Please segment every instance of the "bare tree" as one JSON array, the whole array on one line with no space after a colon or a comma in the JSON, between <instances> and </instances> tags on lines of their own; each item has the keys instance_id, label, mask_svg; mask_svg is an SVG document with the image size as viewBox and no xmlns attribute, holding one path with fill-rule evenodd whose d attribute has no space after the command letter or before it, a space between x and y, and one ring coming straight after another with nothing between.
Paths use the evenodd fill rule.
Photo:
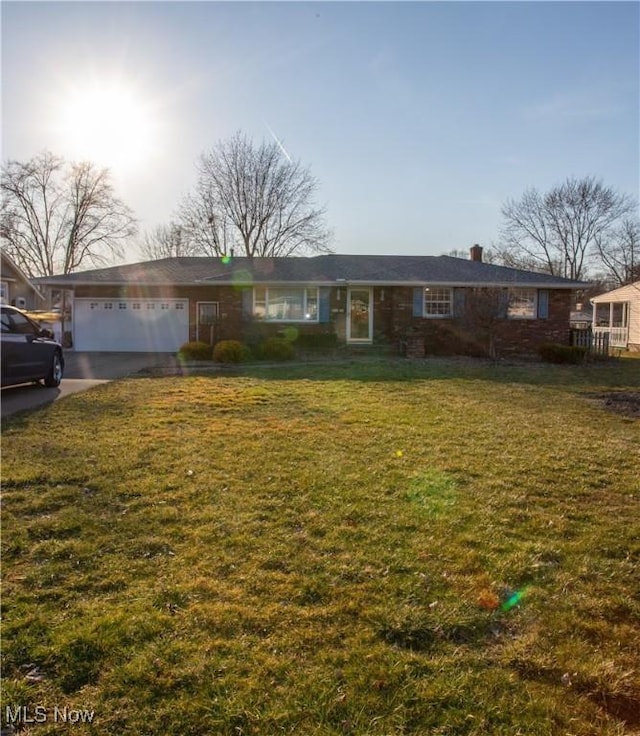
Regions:
<instances>
[{"instance_id":1,"label":"bare tree","mask_svg":"<svg viewBox=\"0 0 640 736\"><path fill-rule=\"evenodd\" d=\"M562 272L562 266L560 261L545 264L541 264L540 259L535 258L524 252L519 251L512 247L503 247L497 249L495 255L495 263L506 267L529 271L549 273L553 274Z\"/></svg>"},{"instance_id":2,"label":"bare tree","mask_svg":"<svg viewBox=\"0 0 640 736\"><path fill-rule=\"evenodd\" d=\"M614 287L624 285L640 279L640 220L636 217L626 217L617 227L610 232L606 232L596 238L596 245L601 261L613 283Z\"/></svg>"},{"instance_id":3,"label":"bare tree","mask_svg":"<svg viewBox=\"0 0 640 736\"><path fill-rule=\"evenodd\" d=\"M122 255L122 243L136 232L135 222L129 209L115 194L106 169L99 169L89 162L69 164L47 151L26 162L9 161L3 168L1 178L0 235L7 252L26 274L33 277L73 272L85 264L102 265Z\"/></svg>"},{"instance_id":4,"label":"bare tree","mask_svg":"<svg viewBox=\"0 0 640 736\"><path fill-rule=\"evenodd\" d=\"M489 248L483 248L482 261L489 264L496 264L500 265L500 254L496 250ZM468 250L457 249L453 249L444 254L453 257L458 258L469 261L470 255Z\"/></svg>"},{"instance_id":5,"label":"bare tree","mask_svg":"<svg viewBox=\"0 0 640 736\"><path fill-rule=\"evenodd\" d=\"M145 232L143 242L141 246L141 252L144 257L150 260L157 260L165 258L199 255L198 251L186 236L182 225L175 223L171 223L168 225L160 225L149 231Z\"/></svg>"},{"instance_id":6,"label":"bare tree","mask_svg":"<svg viewBox=\"0 0 640 736\"><path fill-rule=\"evenodd\" d=\"M507 290L502 288L479 287L465 290L464 306L457 318L462 327L469 331L482 347L488 356L495 360L499 357L498 342L498 336L500 325L504 323L509 305L509 295Z\"/></svg>"},{"instance_id":7,"label":"bare tree","mask_svg":"<svg viewBox=\"0 0 640 736\"><path fill-rule=\"evenodd\" d=\"M318 185L308 170L285 156L281 147L275 143L256 146L240 133L220 143L209 152L202 155L198 163L199 178L195 191L185 201L181 209L181 221L190 240L203 252L213 255L226 255L233 249L246 257L265 256L288 256L295 253L316 252L328 252L329 234L324 224L325 211L313 205Z\"/></svg>"},{"instance_id":8,"label":"bare tree","mask_svg":"<svg viewBox=\"0 0 640 736\"><path fill-rule=\"evenodd\" d=\"M505 254L509 254L516 259L524 259L539 270L555 275L579 280L585 276L589 260L598 254L597 242L604 240L606 235L633 211L633 203L630 197L619 193L592 177L580 179L569 178L543 195L533 189L527 190L519 200L508 200L501 210L504 218L503 237Z\"/></svg>"},{"instance_id":9,"label":"bare tree","mask_svg":"<svg viewBox=\"0 0 640 736\"><path fill-rule=\"evenodd\" d=\"M194 192L185 197L182 203L179 214L181 225L185 238L193 249L194 254L213 256L222 256L230 253L234 249L235 241L235 228L230 219L226 217L222 206L217 200L212 186L201 176Z\"/></svg>"}]
</instances>

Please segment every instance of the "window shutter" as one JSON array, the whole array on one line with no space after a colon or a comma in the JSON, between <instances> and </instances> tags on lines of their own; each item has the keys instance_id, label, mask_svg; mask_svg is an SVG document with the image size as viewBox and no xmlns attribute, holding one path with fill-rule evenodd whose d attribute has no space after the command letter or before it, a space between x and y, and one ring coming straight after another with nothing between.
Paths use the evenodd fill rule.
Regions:
<instances>
[{"instance_id":1,"label":"window shutter","mask_svg":"<svg viewBox=\"0 0 640 736\"><path fill-rule=\"evenodd\" d=\"M549 292L546 290L538 290L538 302L537 315L539 319L547 319L549 315Z\"/></svg>"},{"instance_id":2,"label":"window shutter","mask_svg":"<svg viewBox=\"0 0 640 736\"><path fill-rule=\"evenodd\" d=\"M465 288L453 288L453 317L462 317L464 313L465 301Z\"/></svg>"},{"instance_id":3,"label":"window shutter","mask_svg":"<svg viewBox=\"0 0 640 736\"><path fill-rule=\"evenodd\" d=\"M319 309L318 314L320 323L328 323L330 320L330 287L320 287L319 292Z\"/></svg>"},{"instance_id":4,"label":"window shutter","mask_svg":"<svg viewBox=\"0 0 640 736\"><path fill-rule=\"evenodd\" d=\"M242 311L244 316L248 317L252 316L253 308L253 289L249 288L242 289Z\"/></svg>"},{"instance_id":5,"label":"window shutter","mask_svg":"<svg viewBox=\"0 0 640 736\"><path fill-rule=\"evenodd\" d=\"M498 307L499 318L507 319L508 313L510 299L510 295L509 290L505 288L501 290L499 301L499 309Z\"/></svg>"},{"instance_id":6,"label":"window shutter","mask_svg":"<svg viewBox=\"0 0 640 736\"><path fill-rule=\"evenodd\" d=\"M423 317L424 303L424 289L421 287L417 287L413 289L413 317Z\"/></svg>"}]
</instances>

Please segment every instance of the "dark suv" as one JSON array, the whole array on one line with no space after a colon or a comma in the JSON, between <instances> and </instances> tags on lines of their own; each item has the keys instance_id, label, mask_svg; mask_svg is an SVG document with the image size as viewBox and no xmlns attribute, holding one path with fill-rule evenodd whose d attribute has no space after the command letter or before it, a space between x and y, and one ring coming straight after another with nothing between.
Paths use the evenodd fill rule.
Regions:
<instances>
[{"instance_id":1,"label":"dark suv","mask_svg":"<svg viewBox=\"0 0 640 736\"><path fill-rule=\"evenodd\" d=\"M1 319L1 383L3 387L22 383L43 380L46 386L55 387L60 384L64 369L64 359L61 345L53 339L53 333L43 328L15 307L0 305Z\"/></svg>"}]
</instances>

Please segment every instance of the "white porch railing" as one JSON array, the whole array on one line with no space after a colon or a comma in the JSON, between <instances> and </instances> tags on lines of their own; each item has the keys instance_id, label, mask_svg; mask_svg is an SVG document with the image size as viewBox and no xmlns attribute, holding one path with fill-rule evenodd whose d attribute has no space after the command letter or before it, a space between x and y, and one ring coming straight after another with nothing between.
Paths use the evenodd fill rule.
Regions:
<instances>
[{"instance_id":1,"label":"white porch railing","mask_svg":"<svg viewBox=\"0 0 640 736\"><path fill-rule=\"evenodd\" d=\"M608 333L609 335L609 347L626 348L628 341L628 327L596 327L592 330L595 336Z\"/></svg>"}]
</instances>

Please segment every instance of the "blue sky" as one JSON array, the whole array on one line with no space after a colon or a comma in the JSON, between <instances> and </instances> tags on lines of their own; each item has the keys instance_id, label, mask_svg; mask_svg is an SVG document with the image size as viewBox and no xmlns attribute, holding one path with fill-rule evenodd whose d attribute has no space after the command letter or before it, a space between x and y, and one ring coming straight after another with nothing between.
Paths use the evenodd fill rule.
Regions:
<instances>
[{"instance_id":1,"label":"blue sky","mask_svg":"<svg viewBox=\"0 0 640 736\"><path fill-rule=\"evenodd\" d=\"M335 250L342 253L438 254L480 243L488 247L499 238L501 203L533 186L543 191L569 176L595 175L619 190L639 197L640 18L639 3L555 2L350 2L217 3L213 2L2 2L2 158L25 159L46 148L69 158L89 157L111 166L118 193L133 209L143 229L168 221L183 194L194 184L197 155L240 129L257 141L276 135L291 156L309 167L319 182L318 199L327 209ZM78 103L99 108L107 95L112 112L97 119L68 114ZM106 141L125 120L125 126L109 146ZM139 257L133 245L127 260Z\"/></svg>"}]
</instances>

